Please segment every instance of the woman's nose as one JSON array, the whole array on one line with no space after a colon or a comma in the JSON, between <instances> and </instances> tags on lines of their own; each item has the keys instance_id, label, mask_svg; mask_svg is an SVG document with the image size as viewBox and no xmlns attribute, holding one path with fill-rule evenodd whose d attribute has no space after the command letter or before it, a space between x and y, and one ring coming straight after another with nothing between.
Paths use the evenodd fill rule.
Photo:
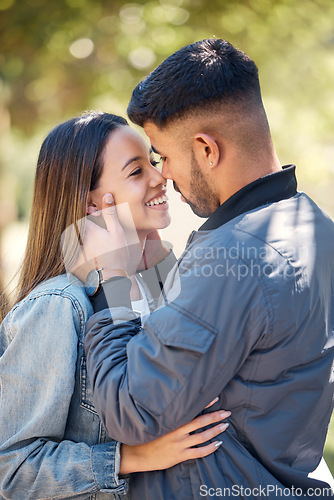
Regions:
<instances>
[{"instance_id":1,"label":"woman's nose","mask_svg":"<svg viewBox=\"0 0 334 500\"><path fill-rule=\"evenodd\" d=\"M151 186L155 186L161 184L165 184L166 180L163 176L159 170L154 167L152 167L152 169L150 173L150 184Z\"/></svg>"}]
</instances>

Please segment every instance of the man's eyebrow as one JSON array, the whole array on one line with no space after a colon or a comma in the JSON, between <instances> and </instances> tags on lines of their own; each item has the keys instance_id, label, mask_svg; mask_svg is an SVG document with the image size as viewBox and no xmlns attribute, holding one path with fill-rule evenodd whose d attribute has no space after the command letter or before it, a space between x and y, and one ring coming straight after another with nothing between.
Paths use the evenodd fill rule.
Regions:
<instances>
[{"instance_id":1,"label":"man's eyebrow","mask_svg":"<svg viewBox=\"0 0 334 500\"><path fill-rule=\"evenodd\" d=\"M161 153L160 154L152 144L151 146L151 150L156 154L160 156L162 156Z\"/></svg>"},{"instance_id":2,"label":"man's eyebrow","mask_svg":"<svg viewBox=\"0 0 334 500\"><path fill-rule=\"evenodd\" d=\"M122 168L122 171L129 165L133 162L140 160L142 160L145 158L141 156L137 156L135 157L134 157L130 159L126 162Z\"/></svg>"}]
</instances>

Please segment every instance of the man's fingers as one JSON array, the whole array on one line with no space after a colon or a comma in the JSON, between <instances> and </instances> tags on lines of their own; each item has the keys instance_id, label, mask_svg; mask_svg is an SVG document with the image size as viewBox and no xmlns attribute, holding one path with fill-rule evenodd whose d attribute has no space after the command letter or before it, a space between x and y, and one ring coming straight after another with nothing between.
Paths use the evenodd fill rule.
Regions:
<instances>
[{"instance_id":1,"label":"man's fingers","mask_svg":"<svg viewBox=\"0 0 334 500\"><path fill-rule=\"evenodd\" d=\"M117 229L122 229L119 221L116 207L113 195L110 193L106 193L102 199L102 213L105 223L106 227L108 231L114 234Z\"/></svg>"},{"instance_id":2,"label":"man's fingers","mask_svg":"<svg viewBox=\"0 0 334 500\"><path fill-rule=\"evenodd\" d=\"M120 203L116 205L113 195L111 193L107 193L103 196L101 206L103 207L101 212L103 216L107 230L115 236L115 247L118 248L125 246L136 245L140 243L130 206L128 202Z\"/></svg>"},{"instance_id":3,"label":"man's fingers","mask_svg":"<svg viewBox=\"0 0 334 500\"><path fill-rule=\"evenodd\" d=\"M103 213L105 213L109 215L116 215L116 207L113 195L111 193L107 193L103 196L102 201L102 207Z\"/></svg>"}]
</instances>

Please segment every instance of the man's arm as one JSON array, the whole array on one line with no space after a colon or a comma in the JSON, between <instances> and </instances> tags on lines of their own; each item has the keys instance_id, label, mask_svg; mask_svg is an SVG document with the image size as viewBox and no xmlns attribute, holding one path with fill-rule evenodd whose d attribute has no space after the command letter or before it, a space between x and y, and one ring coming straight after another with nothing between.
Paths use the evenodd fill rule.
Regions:
<instances>
[{"instance_id":1,"label":"man's arm","mask_svg":"<svg viewBox=\"0 0 334 500\"><path fill-rule=\"evenodd\" d=\"M190 266L180 274L181 291L176 299L153 313L145 324L145 330L141 328L132 311L126 308L120 308L100 311L92 316L87 324L86 349L88 371L93 388L95 405L111 436L129 445L148 441L184 424L199 413L216 395L220 394L245 361L256 344L267 331L269 315L260 282L249 273L242 277L231 274L227 279L214 273L207 278L207 272L202 272L209 262L205 258L195 266Z\"/></svg>"}]
</instances>

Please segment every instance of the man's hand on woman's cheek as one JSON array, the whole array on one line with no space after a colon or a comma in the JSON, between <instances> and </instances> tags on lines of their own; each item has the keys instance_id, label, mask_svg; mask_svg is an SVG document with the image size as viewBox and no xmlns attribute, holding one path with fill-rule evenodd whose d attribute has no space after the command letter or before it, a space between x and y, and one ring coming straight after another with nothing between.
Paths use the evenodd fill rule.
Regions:
<instances>
[{"instance_id":1,"label":"man's hand on woman's cheek","mask_svg":"<svg viewBox=\"0 0 334 500\"><path fill-rule=\"evenodd\" d=\"M139 241L128 203L115 207L112 194L107 192L102 201L102 210L83 218L67 228L62 237L62 252L67 272L74 274L84 283L88 273L93 269L104 269L105 279L115 276L132 274L130 252L141 252ZM122 218L126 213L127 227L125 231L119 221L118 210L122 211Z\"/></svg>"}]
</instances>

